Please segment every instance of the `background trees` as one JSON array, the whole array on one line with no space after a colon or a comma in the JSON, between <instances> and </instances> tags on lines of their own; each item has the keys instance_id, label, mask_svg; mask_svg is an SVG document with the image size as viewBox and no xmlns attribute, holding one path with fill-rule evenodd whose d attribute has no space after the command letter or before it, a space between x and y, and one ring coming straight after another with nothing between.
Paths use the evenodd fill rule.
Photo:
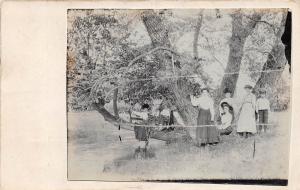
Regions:
<instances>
[{"instance_id":1,"label":"background trees","mask_svg":"<svg viewBox=\"0 0 300 190\"><path fill-rule=\"evenodd\" d=\"M175 106L186 124L195 124L197 111L190 104L189 95L197 93L200 86L209 86L217 103L222 95L222 90L226 87L230 87L238 97L245 83L257 84L255 88L266 87L269 92L279 93L277 84L281 84L281 88L288 88L289 75L283 75L279 72L269 73L263 71L285 68L286 62L285 55L289 54L289 48L283 47L281 38L286 29L287 9L259 10L237 10L72 10L68 12L68 34L67 69L68 91L68 110L81 110L92 109L92 105L96 104L99 112L113 120L118 119L120 110L125 111L130 111L136 103L153 103L153 99L162 99ZM285 43L289 44L289 38L284 37ZM273 102L279 101L273 98ZM117 106L118 102L123 106ZM224 74L234 72L235 74ZM111 109L108 105L113 105Z\"/></svg>"}]
</instances>

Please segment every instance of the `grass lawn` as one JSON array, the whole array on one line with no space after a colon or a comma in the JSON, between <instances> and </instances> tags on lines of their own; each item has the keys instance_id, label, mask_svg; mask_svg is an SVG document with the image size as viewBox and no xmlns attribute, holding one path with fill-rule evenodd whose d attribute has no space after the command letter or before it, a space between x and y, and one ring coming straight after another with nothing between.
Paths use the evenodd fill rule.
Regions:
<instances>
[{"instance_id":1,"label":"grass lawn","mask_svg":"<svg viewBox=\"0 0 300 190\"><path fill-rule=\"evenodd\" d=\"M232 135L222 137L222 141L216 146L208 146L204 148L199 148L188 144L180 143L175 143L167 144L162 141L151 139L150 144L151 151L156 155L152 158L146 159L134 158L134 152L138 144L134 137L134 131L119 130L104 121L102 116L96 112L83 112L79 113L68 113L68 180L112 180L119 181L126 180L185 179L288 179L289 142L290 132L289 112L281 112L273 113L272 122L277 123L277 125L271 127L268 133L258 135L245 139ZM255 142L255 154L253 158L254 140ZM120 134L122 141L118 140Z\"/></svg>"}]
</instances>

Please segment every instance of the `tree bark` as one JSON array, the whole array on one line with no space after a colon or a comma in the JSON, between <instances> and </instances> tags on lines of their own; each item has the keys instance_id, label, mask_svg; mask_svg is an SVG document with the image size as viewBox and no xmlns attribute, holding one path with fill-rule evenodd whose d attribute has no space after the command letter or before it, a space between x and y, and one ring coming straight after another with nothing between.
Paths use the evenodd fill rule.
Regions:
<instances>
[{"instance_id":1,"label":"tree bark","mask_svg":"<svg viewBox=\"0 0 300 190\"><path fill-rule=\"evenodd\" d=\"M198 43L200 31L202 25L203 15L203 10L202 9L200 13L199 14L199 15L195 29L193 44L193 55L195 60L199 59L198 58Z\"/></svg>"},{"instance_id":2,"label":"tree bark","mask_svg":"<svg viewBox=\"0 0 300 190\"><path fill-rule=\"evenodd\" d=\"M281 22L281 26L276 33L276 41L271 51L268 56L268 58L262 69L264 71L280 70L284 68L286 64L287 60L285 57L285 45L282 43L281 38L283 34L285 31L285 24L287 19L287 15L286 13L283 17ZM274 86L276 89L276 83L280 77L282 72L283 71L277 71L275 72L262 72L260 78L258 79L256 84L254 88L255 91L258 92L259 88L270 89L274 89Z\"/></svg>"},{"instance_id":3,"label":"tree bark","mask_svg":"<svg viewBox=\"0 0 300 190\"><path fill-rule=\"evenodd\" d=\"M153 46L156 47L161 46L170 48L171 44L169 40L168 34L168 30L163 23L163 22L159 15L156 15L154 11L152 10L146 10L142 15L142 19L150 37ZM196 120L195 112L195 108L192 107L191 102L187 100L186 95L177 84L177 81L171 81L169 87L173 94L174 98L175 105L179 113L183 120L186 125L194 125ZM161 68L167 70L172 70L172 66L171 61L165 54L161 53L160 58L161 58L160 63L161 61Z\"/></svg>"},{"instance_id":4,"label":"tree bark","mask_svg":"<svg viewBox=\"0 0 300 190\"><path fill-rule=\"evenodd\" d=\"M146 27L152 42L153 48L160 47L171 47L168 36L168 31L163 24L161 18L155 14L153 10L143 12L145 13L141 16ZM193 119L191 115L193 108L191 104L180 91L177 86L177 81L171 83L170 88L174 95L175 99L175 103L179 113L187 125L191 125L194 118ZM104 104L105 104L104 100L99 100L99 102L93 104L93 108L97 111L103 116L106 121L118 127L128 130L133 130L134 124L125 121L113 115L104 108ZM149 137L160 140L169 141L175 140L182 139L188 135L189 137L189 132L190 131L186 130L187 133L183 134L179 133L167 133L159 131L153 132ZM162 69L169 69L172 63L165 64L169 59L166 54L160 52L161 58L161 63ZM114 95L116 93L114 90Z\"/></svg>"},{"instance_id":5,"label":"tree bark","mask_svg":"<svg viewBox=\"0 0 300 190\"><path fill-rule=\"evenodd\" d=\"M118 95L118 88L115 88L113 94L113 106L114 114L116 118L119 118L118 109L117 103Z\"/></svg>"},{"instance_id":6,"label":"tree bark","mask_svg":"<svg viewBox=\"0 0 300 190\"><path fill-rule=\"evenodd\" d=\"M94 109L100 113L104 118L107 122L109 122L113 124L117 124L118 123L120 119L113 115L108 111L105 109L104 105L103 101L104 102L104 100L102 101L98 102L100 103L95 103L92 105ZM121 121L124 122L126 121Z\"/></svg>"},{"instance_id":7,"label":"tree bark","mask_svg":"<svg viewBox=\"0 0 300 190\"><path fill-rule=\"evenodd\" d=\"M239 76L239 74L241 63L243 56L243 50L246 39L252 32L256 25L255 21L260 20L261 16L261 13L254 13L252 16L248 17L244 17L242 12L240 10L235 12L231 15L232 17L232 35L229 43L229 47L230 49L228 63L225 70L225 73L227 73L238 72L235 74L225 74L223 78L220 87L218 94L218 97L221 97L224 88L228 88L232 90L232 92L234 92L236 88L236 84Z\"/></svg>"},{"instance_id":8,"label":"tree bark","mask_svg":"<svg viewBox=\"0 0 300 190\"><path fill-rule=\"evenodd\" d=\"M127 122L121 119L116 117L109 112L104 108L104 101L101 100L99 103L95 103L93 104L93 108L103 116L106 121L112 124L111 126L114 127L120 127L120 129L128 130L133 131L134 129L134 124L129 122ZM151 138L164 141L168 141L168 142L172 141L176 141L185 137L185 134L181 133L167 133L160 131L154 131L150 134L150 138Z\"/></svg>"}]
</instances>

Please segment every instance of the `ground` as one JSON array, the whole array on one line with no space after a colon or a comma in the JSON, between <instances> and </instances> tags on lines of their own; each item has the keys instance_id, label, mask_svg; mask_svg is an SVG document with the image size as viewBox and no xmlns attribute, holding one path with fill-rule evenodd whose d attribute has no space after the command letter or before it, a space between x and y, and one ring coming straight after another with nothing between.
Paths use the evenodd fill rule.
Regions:
<instances>
[{"instance_id":1,"label":"ground","mask_svg":"<svg viewBox=\"0 0 300 190\"><path fill-rule=\"evenodd\" d=\"M162 141L151 139L150 144L150 151L154 154L154 158L143 159L134 157L135 148L139 145L135 139L133 131L119 130L108 123L104 122L103 117L97 112L89 111L91 112L72 113L68 113L68 180L112 180L116 181L160 179L233 179L288 179L288 170L290 126L290 116L289 112L279 112L273 113L272 122L278 124L271 127L268 133L254 136L247 139L243 139L237 136L228 136L222 137L222 141L216 146L208 146L204 148L199 148L192 145L179 142L168 144ZM254 151L254 140L255 142L255 154ZM118 138L120 134L122 141Z\"/></svg>"}]
</instances>

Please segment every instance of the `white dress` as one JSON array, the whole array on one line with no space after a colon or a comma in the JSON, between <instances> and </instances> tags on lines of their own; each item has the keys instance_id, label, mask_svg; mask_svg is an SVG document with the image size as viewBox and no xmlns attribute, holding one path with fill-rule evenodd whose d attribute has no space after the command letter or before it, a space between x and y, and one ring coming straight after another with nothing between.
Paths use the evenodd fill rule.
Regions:
<instances>
[{"instance_id":1,"label":"white dress","mask_svg":"<svg viewBox=\"0 0 300 190\"><path fill-rule=\"evenodd\" d=\"M256 127L255 115L256 99L254 94L250 93L251 94L246 95L243 101L237 124L237 132L246 132L255 133L257 132Z\"/></svg>"},{"instance_id":2,"label":"white dress","mask_svg":"<svg viewBox=\"0 0 300 190\"><path fill-rule=\"evenodd\" d=\"M232 115L229 113L227 113L221 116L221 125L218 126L218 129L225 129L230 126L231 126L232 119Z\"/></svg>"}]
</instances>

